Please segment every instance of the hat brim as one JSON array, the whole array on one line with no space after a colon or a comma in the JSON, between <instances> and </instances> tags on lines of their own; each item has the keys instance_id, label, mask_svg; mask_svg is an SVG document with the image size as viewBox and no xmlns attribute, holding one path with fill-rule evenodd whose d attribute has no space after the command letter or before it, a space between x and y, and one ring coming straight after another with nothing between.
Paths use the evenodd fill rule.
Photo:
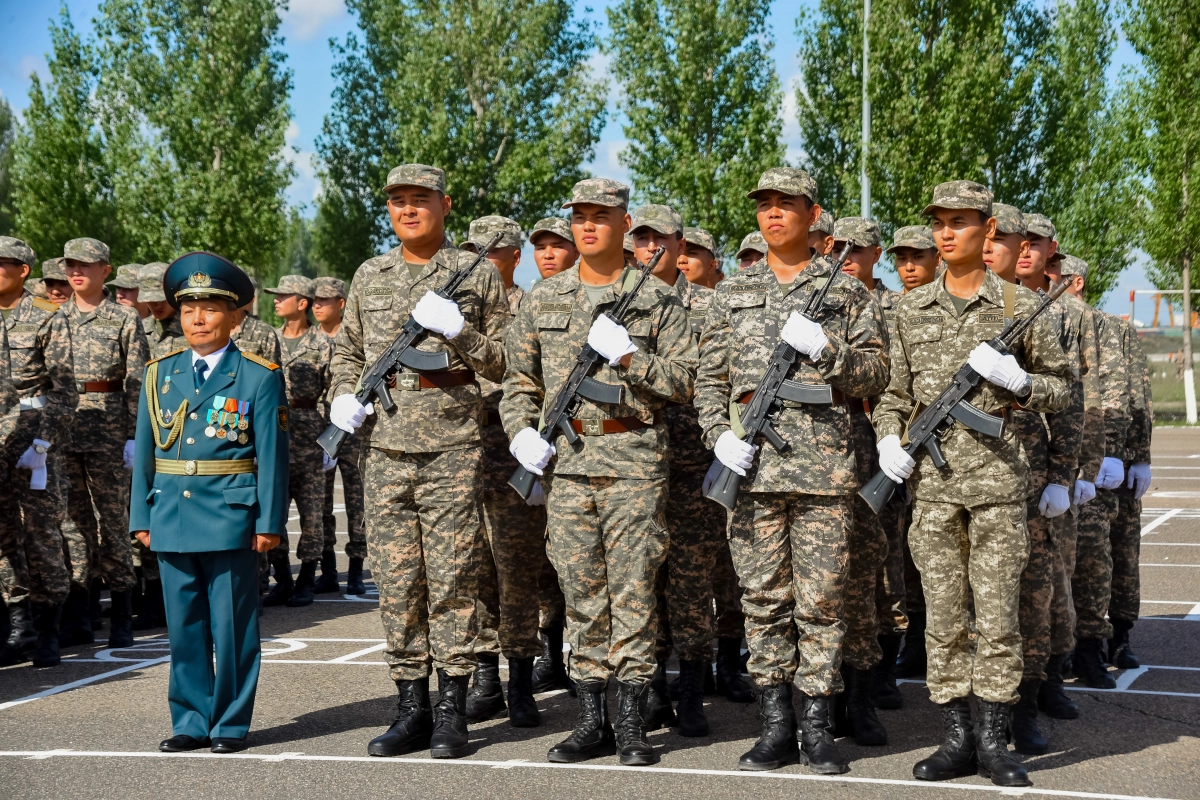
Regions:
<instances>
[{"instance_id":1,"label":"hat brim","mask_svg":"<svg viewBox=\"0 0 1200 800\"><path fill-rule=\"evenodd\" d=\"M563 204L561 208L566 209L571 208L577 205L594 205L606 207L617 208L627 210L627 204L622 204L618 202L603 202L593 199L588 200L574 201L569 201Z\"/></svg>"},{"instance_id":2,"label":"hat brim","mask_svg":"<svg viewBox=\"0 0 1200 800\"><path fill-rule=\"evenodd\" d=\"M544 235L551 235L569 242L573 242L573 237L565 237L561 234L553 230L544 229L532 232L528 238L530 244L535 244L536 239Z\"/></svg>"},{"instance_id":3,"label":"hat brim","mask_svg":"<svg viewBox=\"0 0 1200 800\"><path fill-rule=\"evenodd\" d=\"M892 254L897 250L902 249L925 250L937 250L936 246L924 246L912 243L902 243L898 244L894 244L885 249L885 253Z\"/></svg>"},{"instance_id":4,"label":"hat brim","mask_svg":"<svg viewBox=\"0 0 1200 800\"><path fill-rule=\"evenodd\" d=\"M651 222L642 222L634 225L629 232L636 235L637 231L643 228L648 228L665 236L678 235L682 236L682 228L673 229L659 223Z\"/></svg>"},{"instance_id":5,"label":"hat brim","mask_svg":"<svg viewBox=\"0 0 1200 800\"><path fill-rule=\"evenodd\" d=\"M104 285L116 288L129 289L140 288L139 284L126 282L120 279L116 279L108 282Z\"/></svg>"},{"instance_id":6,"label":"hat brim","mask_svg":"<svg viewBox=\"0 0 1200 800\"><path fill-rule=\"evenodd\" d=\"M383 189L385 193L394 188L409 187L425 189L445 194L444 189L413 182L398 182L386 185Z\"/></svg>"},{"instance_id":7,"label":"hat brim","mask_svg":"<svg viewBox=\"0 0 1200 800\"><path fill-rule=\"evenodd\" d=\"M976 210L990 217L990 210L981 209L976 205L964 203L941 202L927 205L922 212L922 216L929 217L938 209L949 210Z\"/></svg>"},{"instance_id":8,"label":"hat brim","mask_svg":"<svg viewBox=\"0 0 1200 800\"><path fill-rule=\"evenodd\" d=\"M203 251L195 251L184 255L175 260L164 273L163 282L165 299L176 309L180 308L182 300L216 297L222 297L233 300L238 308L252 301L255 294L255 287L249 275L228 260L216 254ZM193 272L206 270L210 273L211 286L184 286L184 279ZM181 286L177 291L172 292L166 287ZM212 271L220 272L218 276L211 275Z\"/></svg>"},{"instance_id":9,"label":"hat brim","mask_svg":"<svg viewBox=\"0 0 1200 800\"><path fill-rule=\"evenodd\" d=\"M746 197L750 199L755 199L761 195L770 192L776 192L783 195L793 197L805 197L815 204L816 200L806 193L802 192L795 192L777 187L759 187L747 193Z\"/></svg>"}]
</instances>

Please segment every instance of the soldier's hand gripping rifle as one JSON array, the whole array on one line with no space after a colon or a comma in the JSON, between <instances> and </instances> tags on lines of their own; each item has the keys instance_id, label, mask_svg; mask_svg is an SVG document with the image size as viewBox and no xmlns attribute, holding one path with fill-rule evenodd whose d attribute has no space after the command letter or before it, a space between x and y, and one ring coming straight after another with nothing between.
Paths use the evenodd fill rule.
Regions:
<instances>
[{"instance_id":1,"label":"soldier's hand gripping rifle","mask_svg":"<svg viewBox=\"0 0 1200 800\"><path fill-rule=\"evenodd\" d=\"M833 401L832 388L826 384L802 384L787 380L800 355L794 347L781 340L774 349L763 375L739 419L745 434L742 440L751 444L760 435L779 453L786 453L791 447L773 427L772 417L778 412L782 399L813 405L831 405ZM723 465L721 471L706 493L706 497L719 503L731 511L735 508L743 476ZM800 313L807 319L815 322L830 289L854 245L848 241L836 258L828 280L812 292Z\"/></svg>"},{"instance_id":2,"label":"soldier's hand gripping rifle","mask_svg":"<svg viewBox=\"0 0 1200 800\"><path fill-rule=\"evenodd\" d=\"M544 416L544 425L538 433L544 441L551 442L560 432L571 446L580 440L572 425L571 417L576 411L581 397L599 403L619 405L623 401L624 387L595 380L588 375L596 365L605 359L589 344L585 343L577 356L576 361L566 381L559 390ZM616 325L624 325L623 320L632 303L665 252L660 246L647 263L641 266L637 281L631 289L623 293L607 315ZM528 499L538 476L528 470L522 465L515 470L508 483L524 499Z\"/></svg>"},{"instance_id":3,"label":"soldier's hand gripping rifle","mask_svg":"<svg viewBox=\"0 0 1200 800\"><path fill-rule=\"evenodd\" d=\"M935 467L943 468L948 464L940 447L940 441L957 421L971 429L993 438L1000 438L1004 432L1004 418L985 413L964 399L983 379L968 363L961 366L950 383L925 410L918 415L908 429L908 443L904 449L913 459L922 448L927 451ZM1002 355L1009 355L1013 346L1028 331L1039 314L1046 310L1066 290L1067 281L1052 285L1049 294L1040 289L1041 302L1029 315L1018 321L1014 318L1008 322L999 335L987 343ZM896 490L902 486L880 471L859 490L858 494L876 513L880 512Z\"/></svg>"},{"instance_id":4,"label":"soldier's hand gripping rifle","mask_svg":"<svg viewBox=\"0 0 1200 800\"><path fill-rule=\"evenodd\" d=\"M375 398L385 413L396 407L387 386L401 366L420 372L446 370L450 364L446 351L430 352L418 350L414 345L427 330L410 315L397 336L362 376L359 391L354 395L362 406ZM500 240L502 234L496 234L490 242L482 248L470 264L455 271L435 293L443 298L450 299L478 266L486 260L487 254ZM335 458L342 443L349 434L331 423L317 440L329 458Z\"/></svg>"}]
</instances>

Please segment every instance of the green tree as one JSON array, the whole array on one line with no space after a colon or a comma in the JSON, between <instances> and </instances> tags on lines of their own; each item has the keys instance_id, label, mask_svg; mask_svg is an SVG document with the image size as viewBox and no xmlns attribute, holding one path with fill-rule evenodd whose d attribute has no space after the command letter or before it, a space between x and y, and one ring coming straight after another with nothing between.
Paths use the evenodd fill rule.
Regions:
<instances>
[{"instance_id":1,"label":"green tree","mask_svg":"<svg viewBox=\"0 0 1200 800\"><path fill-rule=\"evenodd\" d=\"M771 6L769 0L624 0L607 11L612 35L604 46L612 58L610 68L622 86L621 108L629 121L622 128L630 143L619 159L632 173L639 199L673 205L687 221L713 232L722 247L736 246L741 237L756 226L753 205L745 197L764 169L784 163L780 113L782 94L770 54L772 42L765 22Z\"/></svg>"},{"instance_id":2,"label":"green tree","mask_svg":"<svg viewBox=\"0 0 1200 800\"><path fill-rule=\"evenodd\" d=\"M322 160L322 190L314 233L316 252L332 272L348 277L361 262L393 241L381 190L390 166L411 161L444 167L454 210L450 223L455 234L464 232L471 219L491 212L511 216L527 226L558 208L574 183L585 175L580 165L590 157L605 120L603 84L592 80L585 62L595 42L589 25L576 19L569 0L347 0L357 17L362 38L352 35L335 47L337 89L317 147Z\"/></svg>"},{"instance_id":3,"label":"green tree","mask_svg":"<svg viewBox=\"0 0 1200 800\"><path fill-rule=\"evenodd\" d=\"M17 123L8 101L0 96L0 235L9 235L13 227L13 216L11 192L12 187L11 178L17 129Z\"/></svg>"}]
</instances>

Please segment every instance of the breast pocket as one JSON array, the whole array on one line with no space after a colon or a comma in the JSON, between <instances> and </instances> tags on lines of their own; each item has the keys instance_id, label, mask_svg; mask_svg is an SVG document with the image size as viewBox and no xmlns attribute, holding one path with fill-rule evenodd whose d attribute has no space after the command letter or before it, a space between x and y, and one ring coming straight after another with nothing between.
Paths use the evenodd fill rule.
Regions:
<instances>
[{"instance_id":1,"label":"breast pocket","mask_svg":"<svg viewBox=\"0 0 1200 800\"><path fill-rule=\"evenodd\" d=\"M731 294L728 303L731 327L736 337L735 341L743 341L747 338L754 337L760 337L764 335L764 316L767 296L765 292Z\"/></svg>"},{"instance_id":2,"label":"breast pocket","mask_svg":"<svg viewBox=\"0 0 1200 800\"><path fill-rule=\"evenodd\" d=\"M648 315L640 315L635 317L627 317L625 321L626 330L633 341L642 349L649 352L654 352L654 327L653 322Z\"/></svg>"},{"instance_id":3,"label":"breast pocket","mask_svg":"<svg viewBox=\"0 0 1200 800\"><path fill-rule=\"evenodd\" d=\"M84 349L92 360L89 367L102 369L110 365L121 363L120 352L120 329L115 327L107 327L92 326L84 339L87 343Z\"/></svg>"},{"instance_id":4,"label":"breast pocket","mask_svg":"<svg viewBox=\"0 0 1200 800\"><path fill-rule=\"evenodd\" d=\"M571 336L570 325L572 314L569 310L551 311L540 311L536 318L539 337L542 342L542 350L544 354L552 354L556 355L564 353L571 343ZM570 352L569 357L573 357L575 352Z\"/></svg>"},{"instance_id":5,"label":"breast pocket","mask_svg":"<svg viewBox=\"0 0 1200 800\"><path fill-rule=\"evenodd\" d=\"M940 368L942 360L942 324L924 324L908 328L903 340L907 346L910 368L912 372L917 373Z\"/></svg>"}]
</instances>

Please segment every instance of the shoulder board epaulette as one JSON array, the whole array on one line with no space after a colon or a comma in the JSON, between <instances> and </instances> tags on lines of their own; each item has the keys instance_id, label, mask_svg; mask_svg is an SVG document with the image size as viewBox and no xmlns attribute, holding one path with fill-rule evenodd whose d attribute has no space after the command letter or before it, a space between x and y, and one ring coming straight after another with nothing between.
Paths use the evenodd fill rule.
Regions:
<instances>
[{"instance_id":1,"label":"shoulder board epaulette","mask_svg":"<svg viewBox=\"0 0 1200 800\"><path fill-rule=\"evenodd\" d=\"M271 370L278 370L280 366L272 362L253 353L245 351L241 351L244 358Z\"/></svg>"},{"instance_id":2,"label":"shoulder board epaulette","mask_svg":"<svg viewBox=\"0 0 1200 800\"><path fill-rule=\"evenodd\" d=\"M59 310L59 307L50 301L39 297L34 297L32 301L32 305L37 308L46 312L53 313Z\"/></svg>"},{"instance_id":3,"label":"shoulder board epaulette","mask_svg":"<svg viewBox=\"0 0 1200 800\"><path fill-rule=\"evenodd\" d=\"M151 359L146 362L147 366L179 354L184 352L189 348L179 348L156 358Z\"/></svg>"}]
</instances>

